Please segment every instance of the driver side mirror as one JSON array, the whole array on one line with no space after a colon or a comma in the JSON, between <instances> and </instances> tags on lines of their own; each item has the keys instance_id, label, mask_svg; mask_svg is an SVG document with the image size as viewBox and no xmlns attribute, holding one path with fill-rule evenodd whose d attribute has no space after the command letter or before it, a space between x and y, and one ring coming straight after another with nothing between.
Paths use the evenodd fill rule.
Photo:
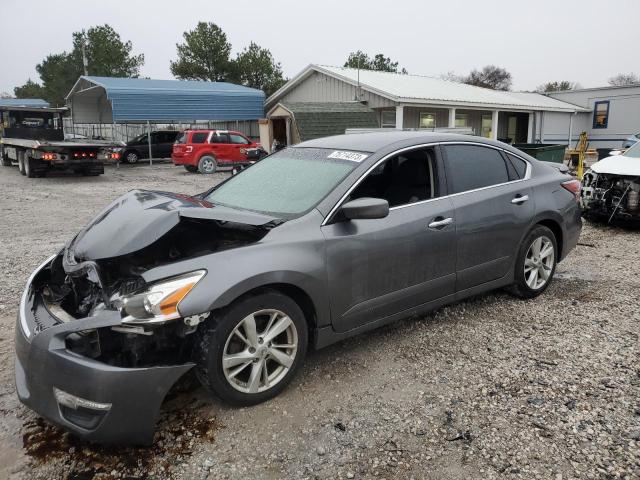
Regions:
<instances>
[{"instance_id":1,"label":"driver side mirror","mask_svg":"<svg viewBox=\"0 0 640 480\"><path fill-rule=\"evenodd\" d=\"M346 218L351 220L362 219L379 219L387 217L389 213L389 204L387 200L378 198L363 197L353 200L346 203L342 206L341 210Z\"/></svg>"}]
</instances>

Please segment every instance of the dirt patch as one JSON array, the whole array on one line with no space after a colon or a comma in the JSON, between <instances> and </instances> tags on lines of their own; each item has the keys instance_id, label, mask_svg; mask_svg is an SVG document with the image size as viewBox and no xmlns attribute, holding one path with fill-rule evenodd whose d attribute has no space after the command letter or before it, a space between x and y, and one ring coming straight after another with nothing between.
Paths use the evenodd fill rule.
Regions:
<instances>
[{"instance_id":1,"label":"dirt patch","mask_svg":"<svg viewBox=\"0 0 640 480\"><path fill-rule=\"evenodd\" d=\"M48 465L54 466L61 461L67 468L67 479L140 479L161 478L172 474L176 466L183 462L192 455L195 445L204 443L213 444L216 433L221 426L217 419L205 412L205 406L199 399L182 397L174 401L180 406L163 410L152 446L144 448L93 445L79 440L62 429L49 423L38 417L26 422L23 428L23 447L30 460L30 467L46 469Z\"/></svg>"}]
</instances>

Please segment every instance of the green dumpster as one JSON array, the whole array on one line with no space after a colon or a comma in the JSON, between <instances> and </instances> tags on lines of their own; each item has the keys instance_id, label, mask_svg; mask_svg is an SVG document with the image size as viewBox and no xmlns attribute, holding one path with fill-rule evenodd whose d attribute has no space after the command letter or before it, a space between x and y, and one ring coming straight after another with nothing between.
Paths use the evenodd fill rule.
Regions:
<instances>
[{"instance_id":1,"label":"green dumpster","mask_svg":"<svg viewBox=\"0 0 640 480\"><path fill-rule=\"evenodd\" d=\"M566 145L558 144L530 143L522 143L518 144L513 144L512 146L522 151L539 160L557 163L563 163Z\"/></svg>"}]
</instances>

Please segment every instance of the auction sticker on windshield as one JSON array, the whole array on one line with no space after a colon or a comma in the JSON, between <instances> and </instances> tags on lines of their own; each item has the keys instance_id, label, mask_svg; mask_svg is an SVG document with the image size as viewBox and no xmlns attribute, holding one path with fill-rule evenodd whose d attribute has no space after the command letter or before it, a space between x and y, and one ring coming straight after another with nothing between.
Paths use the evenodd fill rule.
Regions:
<instances>
[{"instance_id":1,"label":"auction sticker on windshield","mask_svg":"<svg viewBox=\"0 0 640 480\"><path fill-rule=\"evenodd\" d=\"M327 158L336 159L347 160L357 162L361 162L368 157L368 155L360 153L348 151L333 151Z\"/></svg>"}]
</instances>

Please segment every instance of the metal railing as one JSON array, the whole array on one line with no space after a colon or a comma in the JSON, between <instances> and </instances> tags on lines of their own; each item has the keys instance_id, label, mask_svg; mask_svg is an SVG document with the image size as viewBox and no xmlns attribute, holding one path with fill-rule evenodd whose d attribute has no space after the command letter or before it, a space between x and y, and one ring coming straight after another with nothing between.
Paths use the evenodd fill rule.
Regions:
<instances>
[{"instance_id":1,"label":"metal railing","mask_svg":"<svg viewBox=\"0 0 640 480\"><path fill-rule=\"evenodd\" d=\"M154 123L148 123L83 124L73 123L71 118L63 118L64 134L82 135L94 139L102 139L126 142L149 131L162 130L211 129L231 130L238 131L251 138L259 138L259 129L257 120L235 121L208 121L186 122Z\"/></svg>"}]
</instances>

